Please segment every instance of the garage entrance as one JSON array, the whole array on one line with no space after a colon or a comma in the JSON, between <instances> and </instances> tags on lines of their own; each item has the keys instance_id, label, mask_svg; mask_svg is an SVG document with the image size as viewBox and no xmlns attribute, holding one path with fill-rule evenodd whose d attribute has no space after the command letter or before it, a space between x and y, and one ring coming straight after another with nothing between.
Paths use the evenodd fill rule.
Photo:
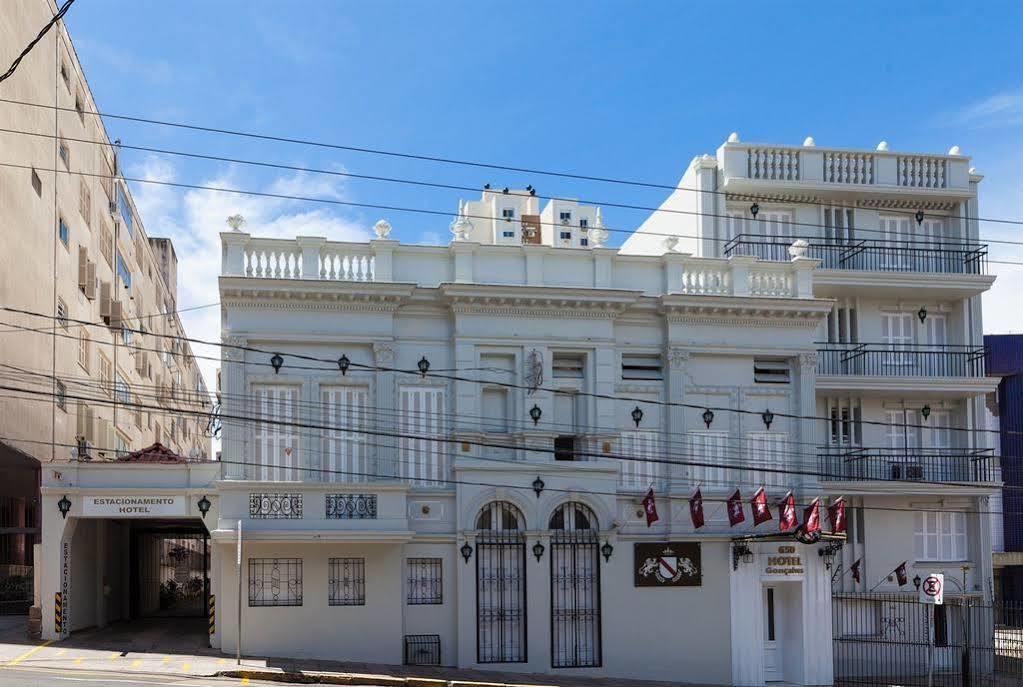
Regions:
<instances>
[{"instance_id":1,"label":"garage entrance","mask_svg":"<svg viewBox=\"0 0 1023 687\"><path fill-rule=\"evenodd\" d=\"M131 535L130 617L134 619L165 617L207 617L210 588L209 579L209 537L202 525L184 526L180 523L166 523L159 525L149 522L134 522Z\"/></svg>"}]
</instances>

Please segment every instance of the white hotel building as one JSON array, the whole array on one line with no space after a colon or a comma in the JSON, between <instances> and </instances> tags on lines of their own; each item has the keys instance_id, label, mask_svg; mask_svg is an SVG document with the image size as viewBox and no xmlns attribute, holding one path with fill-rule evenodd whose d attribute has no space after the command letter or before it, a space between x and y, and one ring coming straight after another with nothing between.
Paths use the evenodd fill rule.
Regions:
<instances>
[{"instance_id":1,"label":"white hotel building","mask_svg":"<svg viewBox=\"0 0 1023 687\"><path fill-rule=\"evenodd\" d=\"M735 139L693 162L662 208L650 218L619 250L606 247L599 209L553 200L541 211L532 189L486 189L480 200L463 203L448 246L405 245L390 239L386 222L368 243L338 243L321 238L263 239L238 231L223 233L223 464L70 465L44 476L45 597L63 589L64 632L96 623L97 578L119 564L115 546L99 557L74 545L75 522L120 516L97 501L110 495L167 497L154 516L205 524L210 534L210 591L217 601L210 642L230 654L237 648L239 598L243 653L388 663L427 663L511 671L632 677L718 684L831 684L834 678L832 592L899 591L886 575L906 559L910 575L969 566L965 593L989 599L991 574L988 502L997 474L985 443L968 432L922 429L918 416L937 426L972 426L993 383L984 377L979 294L992 285L977 238L976 177L965 157L744 144ZM791 536L747 538L779 531L775 502L790 489L800 504L844 494L850 507L848 540L833 557L838 542L799 543ZM760 485L769 493L775 520L752 529L748 499ZM730 529L722 502L738 485L746 501L746 523ZM694 531L687 500L699 483L708 524ZM652 485L661 519L648 528L640 499ZM44 632L54 637L54 609L44 604ZM854 584L847 568L861 558L862 582ZM916 248L922 231L939 246Z\"/></svg>"}]
</instances>

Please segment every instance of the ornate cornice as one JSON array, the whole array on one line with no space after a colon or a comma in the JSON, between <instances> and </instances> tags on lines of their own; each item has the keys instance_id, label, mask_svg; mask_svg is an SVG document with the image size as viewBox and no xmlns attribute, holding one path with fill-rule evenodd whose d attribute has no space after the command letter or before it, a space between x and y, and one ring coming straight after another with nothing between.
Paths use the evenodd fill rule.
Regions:
<instances>
[{"instance_id":1,"label":"ornate cornice","mask_svg":"<svg viewBox=\"0 0 1023 687\"><path fill-rule=\"evenodd\" d=\"M511 316L528 318L615 319L642 297L641 292L611 289L548 287L530 287L499 285L459 285L445 284L439 288L455 314L477 314Z\"/></svg>"},{"instance_id":2,"label":"ornate cornice","mask_svg":"<svg viewBox=\"0 0 1023 687\"><path fill-rule=\"evenodd\" d=\"M412 284L381 282L350 282L319 280L260 279L233 277L220 277L221 300L223 307L243 309L261 308L287 310L393 312L407 302L416 287Z\"/></svg>"},{"instance_id":3,"label":"ornate cornice","mask_svg":"<svg viewBox=\"0 0 1023 687\"><path fill-rule=\"evenodd\" d=\"M834 301L826 299L776 298L746 296L689 296L681 294L670 294L661 297L661 312L669 324L689 324L734 327L768 327L813 329L831 310Z\"/></svg>"}]
</instances>

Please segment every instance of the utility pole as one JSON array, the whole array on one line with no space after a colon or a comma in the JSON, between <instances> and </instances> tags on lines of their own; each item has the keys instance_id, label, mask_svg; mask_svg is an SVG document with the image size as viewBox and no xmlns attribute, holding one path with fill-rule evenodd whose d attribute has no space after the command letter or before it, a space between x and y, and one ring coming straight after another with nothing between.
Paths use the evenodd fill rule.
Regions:
<instances>
[{"instance_id":1,"label":"utility pole","mask_svg":"<svg viewBox=\"0 0 1023 687\"><path fill-rule=\"evenodd\" d=\"M241 665L242 620L242 521L240 518L238 522L237 540L236 563L238 583L237 588L237 628L236 661L237 665Z\"/></svg>"}]
</instances>

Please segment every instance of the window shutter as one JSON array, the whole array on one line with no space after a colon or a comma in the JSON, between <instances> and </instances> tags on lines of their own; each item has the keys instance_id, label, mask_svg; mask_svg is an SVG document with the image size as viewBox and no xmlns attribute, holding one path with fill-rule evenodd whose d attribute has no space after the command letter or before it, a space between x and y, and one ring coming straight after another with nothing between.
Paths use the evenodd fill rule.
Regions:
<instances>
[{"instance_id":1,"label":"window shutter","mask_svg":"<svg viewBox=\"0 0 1023 687\"><path fill-rule=\"evenodd\" d=\"M400 414L399 425L400 431L398 461L395 472L399 477L411 480L413 485L444 484L449 477L446 445L431 438L443 436L444 390L440 388L405 386L400 388Z\"/></svg>"},{"instance_id":2,"label":"window shutter","mask_svg":"<svg viewBox=\"0 0 1023 687\"><path fill-rule=\"evenodd\" d=\"M370 467L368 463L366 435L358 431L366 427L366 411L368 399L368 391L365 387L343 386L326 388L321 391L323 422L328 428L323 431L322 450L323 467L329 471L324 478L331 481L366 481L370 476Z\"/></svg>"}]
</instances>

